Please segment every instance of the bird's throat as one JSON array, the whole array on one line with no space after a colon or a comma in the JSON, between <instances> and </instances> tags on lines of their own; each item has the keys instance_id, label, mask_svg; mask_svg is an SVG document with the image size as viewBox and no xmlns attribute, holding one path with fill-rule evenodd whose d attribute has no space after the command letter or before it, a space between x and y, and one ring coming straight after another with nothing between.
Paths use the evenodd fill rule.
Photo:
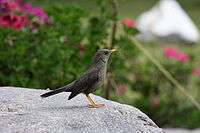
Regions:
<instances>
[{"instance_id":1,"label":"bird's throat","mask_svg":"<svg viewBox=\"0 0 200 133\"><path fill-rule=\"evenodd\" d=\"M100 58L101 61L105 63L107 62L103 59L101 58Z\"/></svg>"}]
</instances>

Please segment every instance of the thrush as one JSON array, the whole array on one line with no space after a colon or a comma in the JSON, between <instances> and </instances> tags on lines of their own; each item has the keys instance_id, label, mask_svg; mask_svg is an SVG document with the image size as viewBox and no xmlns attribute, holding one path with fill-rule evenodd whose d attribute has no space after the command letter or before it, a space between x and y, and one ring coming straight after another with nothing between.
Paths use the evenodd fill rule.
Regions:
<instances>
[{"instance_id":1,"label":"thrush","mask_svg":"<svg viewBox=\"0 0 200 133\"><path fill-rule=\"evenodd\" d=\"M42 98L48 97L62 92L71 92L71 93L68 98L68 100L69 100L81 93L86 95L86 97L89 103L89 107L96 108L98 108L104 106L104 104L96 104L89 95L91 93L95 92L97 88L101 86L104 82L106 78L107 66L108 61L110 56L112 53L112 52L117 51L114 49L110 50L106 49L102 49L98 51L97 51L94 57L91 65L89 69L81 76L76 80L67 85L64 86L41 95Z\"/></svg>"}]
</instances>

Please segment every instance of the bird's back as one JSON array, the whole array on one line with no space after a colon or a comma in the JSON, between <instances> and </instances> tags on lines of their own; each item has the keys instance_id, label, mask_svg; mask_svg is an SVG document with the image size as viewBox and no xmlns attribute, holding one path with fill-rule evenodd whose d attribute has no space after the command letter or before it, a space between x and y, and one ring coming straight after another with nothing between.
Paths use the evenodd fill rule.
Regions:
<instances>
[{"instance_id":1,"label":"bird's back","mask_svg":"<svg viewBox=\"0 0 200 133\"><path fill-rule=\"evenodd\" d=\"M77 93L83 93L88 94L95 91L97 87L98 87L103 84L105 78L106 72L106 68L102 67L100 67L92 66L89 70L78 79L74 82L74 84L73 91Z\"/></svg>"}]
</instances>

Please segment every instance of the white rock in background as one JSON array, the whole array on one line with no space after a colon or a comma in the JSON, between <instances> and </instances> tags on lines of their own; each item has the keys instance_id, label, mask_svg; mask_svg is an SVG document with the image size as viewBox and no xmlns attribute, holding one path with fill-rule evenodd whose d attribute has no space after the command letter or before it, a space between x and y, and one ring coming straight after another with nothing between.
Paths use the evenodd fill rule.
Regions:
<instances>
[{"instance_id":1,"label":"white rock in background","mask_svg":"<svg viewBox=\"0 0 200 133\"><path fill-rule=\"evenodd\" d=\"M154 6L151 10L144 13L138 18L138 28L141 32L141 34L137 37L142 40L146 41L150 41L161 38L165 39L170 39L192 43L195 43L199 41L200 37L199 31L187 14L181 7L176 0L161 0L158 4Z\"/></svg>"}]
</instances>

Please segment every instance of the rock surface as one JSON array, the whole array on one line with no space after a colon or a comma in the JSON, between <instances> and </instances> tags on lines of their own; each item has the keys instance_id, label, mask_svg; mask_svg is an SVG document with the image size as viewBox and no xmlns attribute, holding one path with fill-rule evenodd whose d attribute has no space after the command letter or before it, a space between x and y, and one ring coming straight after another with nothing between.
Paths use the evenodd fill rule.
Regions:
<instances>
[{"instance_id":1,"label":"rock surface","mask_svg":"<svg viewBox=\"0 0 200 133\"><path fill-rule=\"evenodd\" d=\"M200 133L200 128L191 130L190 129L178 128L167 128L165 129L166 133Z\"/></svg>"},{"instance_id":2,"label":"rock surface","mask_svg":"<svg viewBox=\"0 0 200 133\"><path fill-rule=\"evenodd\" d=\"M79 95L75 98L69 101L67 99L69 93L63 93L44 99L40 98L40 94L41 94L47 91L43 90L38 90L21 88L9 87L0 87L0 133L11 133L15 132L24 133L62 133L66 132L79 133L87 132L90 133L126 133L130 132L135 133L163 133L164 131L160 128L146 115L136 108L129 106L110 101L94 95L92 95L96 102L106 104L106 107L96 109L92 108L88 108L87 102L84 95Z\"/></svg>"}]
</instances>

